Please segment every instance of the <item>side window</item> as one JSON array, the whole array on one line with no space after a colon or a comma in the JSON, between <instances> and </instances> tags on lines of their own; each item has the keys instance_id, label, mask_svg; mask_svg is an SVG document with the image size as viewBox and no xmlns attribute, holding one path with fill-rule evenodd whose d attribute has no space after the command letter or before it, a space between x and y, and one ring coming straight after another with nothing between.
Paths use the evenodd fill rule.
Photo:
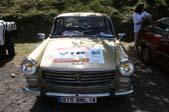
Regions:
<instances>
[{"instance_id":1,"label":"side window","mask_svg":"<svg viewBox=\"0 0 169 112\"><path fill-rule=\"evenodd\" d=\"M163 36L164 37L169 37L167 36L169 33L169 24L165 22L160 22L155 26L157 30L157 33Z\"/></svg>"},{"instance_id":2,"label":"side window","mask_svg":"<svg viewBox=\"0 0 169 112\"><path fill-rule=\"evenodd\" d=\"M111 22L107 17L105 20L107 29L109 33L109 34L113 34L113 30Z\"/></svg>"},{"instance_id":3,"label":"side window","mask_svg":"<svg viewBox=\"0 0 169 112\"><path fill-rule=\"evenodd\" d=\"M54 30L53 34L56 35L60 35L62 31L63 27L63 19L61 18L59 18L55 20L54 26Z\"/></svg>"},{"instance_id":4,"label":"side window","mask_svg":"<svg viewBox=\"0 0 169 112\"><path fill-rule=\"evenodd\" d=\"M152 31L153 34L158 34L164 36L165 36L165 31L161 28L157 26L153 26L151 31Z\"/></svg>"}]
</instances>

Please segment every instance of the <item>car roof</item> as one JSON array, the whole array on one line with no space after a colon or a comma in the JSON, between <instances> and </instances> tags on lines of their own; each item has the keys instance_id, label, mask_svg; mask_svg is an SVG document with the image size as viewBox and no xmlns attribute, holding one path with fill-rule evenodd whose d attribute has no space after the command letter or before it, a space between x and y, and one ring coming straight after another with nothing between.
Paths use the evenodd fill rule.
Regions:
<instances>
[{"instance_id":1,"label":"car roof","mask_svg":"<svg viewBox=\"0 0 169 112\"><path fill-rule=\"evenodd\" d=\"M57 16L58 17L67 17L71 16L69 17L73 16L77 17L75 16L79 17L80 15L80 17L93 16L104 16L109 17L105 14L98 13L90 12L74 12L70 13L63 13Z\"/></svg>"}]
</instances>

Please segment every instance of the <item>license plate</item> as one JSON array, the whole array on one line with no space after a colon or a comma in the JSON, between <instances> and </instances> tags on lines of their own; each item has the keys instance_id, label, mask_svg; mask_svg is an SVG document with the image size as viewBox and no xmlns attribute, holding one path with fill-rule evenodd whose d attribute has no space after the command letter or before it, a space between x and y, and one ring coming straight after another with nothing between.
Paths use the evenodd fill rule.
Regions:
<instances>
[{"instance_id":1,"label":"license plate","mask_svg":"<svg viewBox=\"0 0 169 112\"><path fill-rule=\"evenodd\" d=\"M59 97L57 98L60 103L81 103L79 104L86 103L97 103L97 98L95 97Z\"/></svg>"}]
</instances>

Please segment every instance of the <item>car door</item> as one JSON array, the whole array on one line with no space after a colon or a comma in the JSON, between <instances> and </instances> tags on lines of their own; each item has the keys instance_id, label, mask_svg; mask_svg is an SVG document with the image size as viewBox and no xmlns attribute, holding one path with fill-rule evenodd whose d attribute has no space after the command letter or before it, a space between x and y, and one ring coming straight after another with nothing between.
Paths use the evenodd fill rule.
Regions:
<instances>
[{"instance_id":1,"label":"car door","mask_svg":"<svg viewBox=\"0 0 169 112\"><path fill-rule=\"evenodd\" d=\"M161 42L160 38L162 37L159 33L159 28L155 27L155 25L151 25L145 28L144 29L142 32L142 40L141 38L143 45L144 43L144 46L148 47L150 49L151 53L151 57L154 59L159 58L158 53L159 52L161 48L160 48L161 46L159 45Z\"/></svg>"},{"instance_id":2,"label":"car door","mask_svg":"<svg viewBox=\"0 0 169 112\"><path fill-rule=\"evenodd\" d=\"M163 36L164 37L161 37L160 41L162 42L159 43L160 47L160 53L159 51L160 55L161 57L162 55L164 64L169 65L169 40L168 36Z\"/></svg>"},{"instance_id":3,"label":"car door","mask_svg":"<svg viewBox=\"0 0 169 112\"><path fill-rule=\"evenodd\" d=\"M155 34L159 36L159 37L156 49L158 56L157 58L160 63L161 64L165 66L165 65L169 65L169 35L168 31L164 30L168 27L169 27L169 25L167 25L163 23L159 22L160 23L156 24L157 25L153 27L157 30L155 30Z\"/></svg>"}]
</instances>

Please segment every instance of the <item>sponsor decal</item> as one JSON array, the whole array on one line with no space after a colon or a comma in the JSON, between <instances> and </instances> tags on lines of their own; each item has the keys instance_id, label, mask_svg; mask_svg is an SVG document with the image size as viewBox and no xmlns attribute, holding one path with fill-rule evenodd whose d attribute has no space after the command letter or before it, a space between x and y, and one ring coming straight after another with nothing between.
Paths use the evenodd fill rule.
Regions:
<instances>
[{"instance_id":1,"label":"sponsor decal","mask_svg":"<svg viewBox=\"0 0 169 112\"><path fill-rule=\"evenodd\" d=\"M84 64L85 63L98 64L102 64L106 63L104 61L103 49L95 48L88 49L86 48L79 48L75 49L77 48L71 49L73 48L58 48L58 50L57 50L58 52L55 52L53 56L54 57L53 62L54 63L80 63Z\"/></svg>"},{"instance_id":2,"label":"sponsor decal","mask_svg":"<svg viewBox=\"0 0 169 112\"><path fill-rule=\"evenodd\" d=\"M60 55L65 55L69 53L70 52L60 52Z\"/></svg>"},{"instance_id":3,"label":"sponsor decal","mask_svg":"<svg viewBox=\"0 0 169 112\"><path fill-rule=\"evenodd\" d=\"M104 61L103 50L101 49L92 49L89 54L89 61L90 63L99 64L104 64L105 62Z\"/></svg>"},{"instance_id":4,"label":"sponsor decal","mask_svg":"<svg viewBox=\"0 0 169 112\"><path fill-rule=\"evenodd\" d=\"M60 52L61 51L68 51L77 50L82 51L86 51L90 48L84 47L77 47L79 48L69 47L70 48L64 47L66 48L57 48L56 50Z\"/></svg>"},{"instance_id":5,"label":"sponsor decal","mask_svg":"<svg viewBox=\"0 0 169 112\"><path fill-rule=\"evenodd\" d=\"M56 58L52 61L55 63L68 63L79 62L88 63L89 61L89 59L87 58L81 58L77 59L67 58Z\"/></svg>"}]
</instances>

